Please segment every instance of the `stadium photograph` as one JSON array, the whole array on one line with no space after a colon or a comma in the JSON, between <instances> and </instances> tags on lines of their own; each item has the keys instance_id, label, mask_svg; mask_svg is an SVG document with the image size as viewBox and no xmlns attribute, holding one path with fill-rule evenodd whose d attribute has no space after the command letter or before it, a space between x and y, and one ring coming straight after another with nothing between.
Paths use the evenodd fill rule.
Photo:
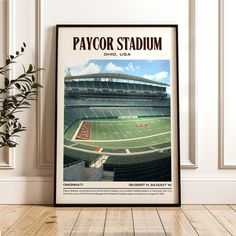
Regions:
<instances>
[{"instance_id":1,"label":"stadium photograph","mask_svg":"<svg viewBox=\"0 0 236 236\"><path fill-rule=\"evenodd\" d=\"M85 63L72 66L65 66L64 72L64 181L171 181L171 137L170 76L170 60L90 60Z\"/></svg>"}]
</instances>

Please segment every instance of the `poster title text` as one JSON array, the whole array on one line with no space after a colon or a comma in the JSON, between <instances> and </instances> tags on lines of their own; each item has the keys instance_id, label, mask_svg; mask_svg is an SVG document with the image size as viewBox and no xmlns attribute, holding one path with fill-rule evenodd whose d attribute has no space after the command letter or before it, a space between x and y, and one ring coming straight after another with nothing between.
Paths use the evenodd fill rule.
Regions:
<instances>
[{"instance_id":1,"label":"poster title text","mask_svg":"<svg viewBox=\"0 0 236 236\"><path fill-rule=\"evenodd\" d=\"M160 37L119 37L115 39L111 37L73 37L72 44L73 42L73 50L162 50L162 38Z\"/></svg>"}]
</instances>

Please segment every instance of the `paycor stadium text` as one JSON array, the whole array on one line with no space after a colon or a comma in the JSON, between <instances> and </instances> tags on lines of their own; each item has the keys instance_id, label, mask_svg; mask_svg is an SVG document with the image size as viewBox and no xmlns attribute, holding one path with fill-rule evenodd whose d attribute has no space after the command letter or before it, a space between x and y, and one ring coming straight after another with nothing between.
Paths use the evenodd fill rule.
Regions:
<instances>
[{"instance_id":1,"label":"paycor stadium text","mask_svg":"<svg viewBox=\"0 0 236 236\"><path fill-rule=\"evenodd\" d=\"M120 50L162 50L162 38L160 37L118 37L114 42L114 38L110 37L73 37L73 50L115 50L113 49Z\"/></svg>"}]
</instances>

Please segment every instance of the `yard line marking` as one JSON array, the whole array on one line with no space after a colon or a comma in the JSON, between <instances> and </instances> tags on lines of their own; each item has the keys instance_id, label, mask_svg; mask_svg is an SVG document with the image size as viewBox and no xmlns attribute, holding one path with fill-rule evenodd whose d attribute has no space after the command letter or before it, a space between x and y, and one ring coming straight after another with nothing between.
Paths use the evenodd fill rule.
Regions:
<instances>
[{"instance_id":1,"label":"yard line marking","mask_svg":"<svg viewBox=\"0 0 236 236\"><path fill-rule=\"evenodd\" d=\"M139 140L141 139L153 137L160 136L162 135L171 133L171 131L167 131L169 132L166 132L158 134L154 134L152 135L139 137L135 138L125 139L109 140L79 140L79 142L85 142L89 143L90 142L95 142L93 143L98 142L119 142L117 141L122 142L124 142L134 140Z\"/></svg>"},{"instance_id":2,"label":"yard line marking","mask_svg":"<svg viewBox=\"0 0 236 236\"><path fill-rule=\"evenodd\" d=\"M114 120L95 120L97 121L93 120L85 120L87 121L97 123L110 122L108 123L113 122L117 123L121 122L123 123L124 122L139 121L141 122L146 121L152 121L161 120L165 119L168 120L171 118L169 117L159 117L157 118L142 118L130 119L126 120L118 119L118 118Z\"/></svg>"},{"instance_id":3,"label":"yard line marking","mask_svg":"<svg viewBox=\"0 0 236 236\"><path fill-rule=\"evenodd\" d=\"M141 155L142 154L154 153L154 152L167 150L171 148L172 147L165 147L167 148L162 148L154 150L150 150L141 152L125 153L114 153L104 152L100 153L103 155L106 154L104 155L120 156L127 156L131 157L135 154ZM72 147L70 146L64 145L64 147L68 147L66 148L73 150L77 150L87 153L91 153L98 154L98 152L90 150L79 148Z\"/></svg>"}]
</instances>

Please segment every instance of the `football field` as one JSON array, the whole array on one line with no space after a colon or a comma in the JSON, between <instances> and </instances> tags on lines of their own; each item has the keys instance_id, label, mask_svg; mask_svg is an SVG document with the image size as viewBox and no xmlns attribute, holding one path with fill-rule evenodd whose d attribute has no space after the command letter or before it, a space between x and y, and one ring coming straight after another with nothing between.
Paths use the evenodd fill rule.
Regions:
<instances>
[{"instance_id":1,"label":"football field","mask_svg":"<svg viewBox=\"0 0 236 236\"><path fill-rule=\"evenodd\" d=\"M73 142L75 142L84 146L94 146L104 148L115 148L113 149L148 147L154 145L166 143L170 143L171 138L170 133L170 117L164 117L160 118L156 117L146 117L148 118L124 119L98 119L82 121L77 121L66 131Z\"/></svg>"}]
</instances>

